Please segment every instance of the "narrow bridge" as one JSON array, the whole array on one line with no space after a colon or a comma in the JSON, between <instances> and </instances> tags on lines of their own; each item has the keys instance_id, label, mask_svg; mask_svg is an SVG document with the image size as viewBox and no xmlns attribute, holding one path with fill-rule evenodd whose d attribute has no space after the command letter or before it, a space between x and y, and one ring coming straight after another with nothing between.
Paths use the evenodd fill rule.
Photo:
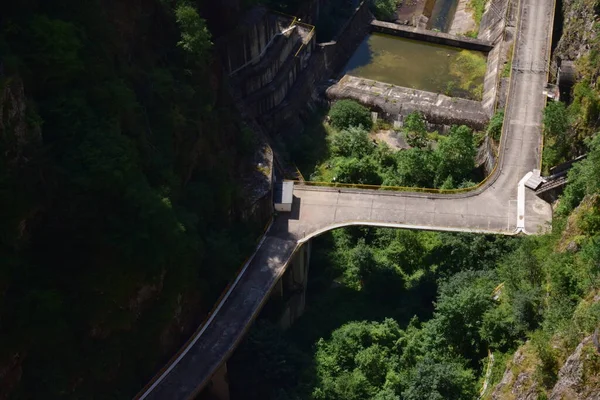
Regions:
<instances>
[{"instance_id":1,"label":"narrow bridge","mask_svg":"<svg viewBox=\"0 0 600 400\"><path fill-rule=\"evenodd\" d=\"M536 233L547 228L551 218L551 207L536 197L533 192L525 189L524 184L533 169L538 168L540 159L542 111L545 105L543 91L547 79L555 0L520 0L518 30L498 165L486 182L473 192L451 195L328 188L297 185L294 190L294 205L290 215L277 217L264 237L251 261L247 264L205 325L167 366L139 395L139 399L188 399L194 397L232 353L259 312L299 246L312 237L330 229L353 224L418 229L501 234Z\"/></svg>"}]
</instances>

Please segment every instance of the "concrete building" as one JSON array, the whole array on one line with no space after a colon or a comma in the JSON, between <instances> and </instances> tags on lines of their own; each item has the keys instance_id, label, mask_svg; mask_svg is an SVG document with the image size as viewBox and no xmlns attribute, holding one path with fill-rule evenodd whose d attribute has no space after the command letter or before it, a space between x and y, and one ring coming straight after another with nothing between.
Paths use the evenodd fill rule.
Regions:
<instances>
[{"instance_id":1,"label":"concrete building","mask_svg":"<svg viewBox=\"0 0 600 400\"><path fill-rule=\"evenodd\" d=\"M294 182L290 181L284 181L275 185L274 192L274 207L276 211L281 212L291 212L293 199Z\"/></svg>"}]
</instances>

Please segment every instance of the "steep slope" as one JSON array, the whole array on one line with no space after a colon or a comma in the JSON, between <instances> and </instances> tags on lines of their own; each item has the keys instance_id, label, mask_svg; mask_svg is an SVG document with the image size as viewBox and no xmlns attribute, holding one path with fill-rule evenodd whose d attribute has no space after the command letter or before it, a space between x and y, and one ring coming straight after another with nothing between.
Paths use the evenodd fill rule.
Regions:
<instances>
[{"instance_id":1,"label":"steep slope","mask_svg":"<svg viewBox=\"0 0 600 400\"><path fill-rule=\"evenodd\" d=\"M3 5L0 21L0 195L0 398L129 398L176 349L201 320L245 256L266 219L256 201L263 193L247 192L245 187L266 187L267 177L253 166L259 141L238 117L213 53L210 35L192 3L145 0L124 3L116 0L43 2L34 0Z\"/></svg>"}]
</instances>

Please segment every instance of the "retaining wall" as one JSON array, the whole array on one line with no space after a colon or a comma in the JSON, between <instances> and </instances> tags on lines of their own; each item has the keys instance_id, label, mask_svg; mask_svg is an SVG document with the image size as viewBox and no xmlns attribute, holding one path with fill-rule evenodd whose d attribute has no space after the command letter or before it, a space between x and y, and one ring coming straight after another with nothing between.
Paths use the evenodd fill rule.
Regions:
<instances>
[{"instance_id":1,"label":"retaining wall","mask_svg":"<svg viewBox=\"0 0 600 400\"><path fill-rule=\"evenodd\" d=\"M492 43L485 40L475 39L453 35L451 34L423 29L386 22L375 20L370 23L371 31L384 33L400 37L419 40L437 44L452 46L470 50L485 52L490 52L493 48Z\"/></svg>"},{"instance_id":2,"label":"retaining wall","mask_svg":"<svg viewBox=\"0 0 600 400\"><path fill-rule=\"evenodd\" d=\"M363 1L355 10L353 14L342 27L332 42L318 43L313 51L307 67L300 75L289 92L290 93L282 104L260 118L260 122L271 132L288 131L300 124L300 115L310 101L319 83L324 81L342 69L370 29L369 24L374 19L368 8L367 2Z\"/></svg>"},{"instance_id":3,"label":"retaining wall","mask_svg":"<svg viewBox=\"0 0 600 400\"><path fill-rule=\"evenodd\" d=\"M492 116L495 111L498 98L499 84L504 66L505 56L513 39L514 33L514 29L510 25L514 13L510 9L508 0L492 0L482 18L478 38L490 41L494 43L494 48L488 55L486 74L484 78L484 88L482 98L482 104L488 115Z\"/></svg>"},{"instance_id":4,"label":"retaining wall","mask_svg":"<svg viewBox=\"0 0 600 400\"><path fill-rule=\"evenodd\" d=\"M370 12L368 6L367 1L363 1L355 10L353 14L343 26L331 42L320 43L317 45L323 53L323 57L324 67L330 75L342 69L355 51L358 46L364 39L371 29L369 25L374 18Z\"/></svg>"},{"instance_id":5,"label":"retaining wall","mask_svg":"<svg viewBox=\"0 0 600 400\"><path fill-rule=\"evenodd\" d=\"M508 4L508 0L490 0L482 17L479 29L478 39L496 44L501 38L504 31Z\"/></svg>"},{"instance_id":6,"label":"retaining wall","mask_svg":"<svg viewBox=\"0 0 600 400\"><path fill-rule=\"evenodd\" d=\"M480 102L466 99L449 97L441 94L406 88L371 80L346 75L337 83L329 87L325 92L329 100L353 99L370 108L381 113L381 117L389 121L398 121L402 122L407 115L415 111L423 113L429 123L439 126L460 125L464 124L474 129L481 130L485 128L489 119L488 115L483 108Z\"/></svg>"}]
</instances>

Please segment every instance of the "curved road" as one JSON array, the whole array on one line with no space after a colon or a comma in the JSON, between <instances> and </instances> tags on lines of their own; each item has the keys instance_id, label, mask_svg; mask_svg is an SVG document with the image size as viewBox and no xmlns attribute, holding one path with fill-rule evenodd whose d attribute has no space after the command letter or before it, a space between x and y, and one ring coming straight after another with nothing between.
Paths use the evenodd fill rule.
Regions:
<instances>
[{"instance_id":1,"label":"curved road","mask_svg":"<svg viewBox=\"0 0 600 400\"><path fill-rule=\"evenodd\" d=\"M455 196L377 191L321 188L295 185L293 212L275 220L252 258L204 328L182 349L177 358L137 396L141 399L189 399L196 395L216 371L228 358L261 309L299 244L329 229L354 224L435 230L512 234L521 232L535 233L547 228L552 216L550 206L522 186L522 178L539 165L541 142L541 124L545 98L542 92L546 82L555 0L521 0L519 22L503 136L499 165L493 177L478 191Z\"/></svg>"}]
</instances>

